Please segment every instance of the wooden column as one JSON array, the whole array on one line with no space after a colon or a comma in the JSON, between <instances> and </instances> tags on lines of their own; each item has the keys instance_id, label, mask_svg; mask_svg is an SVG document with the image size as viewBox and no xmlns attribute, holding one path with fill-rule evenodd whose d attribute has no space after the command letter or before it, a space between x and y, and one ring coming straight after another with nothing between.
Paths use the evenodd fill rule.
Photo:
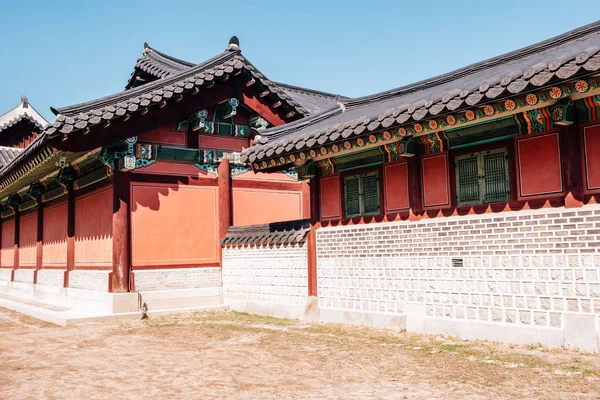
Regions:
<instances>
[{"instance_id":1,"label":"wooden column","mask_svg":"<svg viewBox=\"0 0 600 400\"><path fill-rule=\"evenodd\" d=\"M66 289L69 285L69 273L74 270L75 262L75 193L73 189L70 189L67 194L67 269L65 273L64 286Z\"/></svg>"},{"instance_id":2,"label":"wooden column","mask_svg":"<svg viewBox=\"0 0 600 400\"><path fill-rule=\"evenodd\" d=\"M570 208L579 207L583 206L583 202L584 198L583 194L582 171L582 159L579 134L578 125L574 124L573 125L561 127L560 132L561 157L565 192L565 207Z\"/></svg>"},{"instance_id":3,"label":"wooden column","mask_svg":"<svg viewBox=\"0 0 600 400\"><path fill-rule=\"evenodd\" d=\"M218 227L217 250L218 258L221 265L222 265L222 250L220 242L223 237L227 235L228 230L232 223L231 183L230 166L228 159L223 159L219 165L217 170L218 174L218 202L217 206L218 212Z\"/></svg>"},{"instance_id":4,"label":"wooden column","mask_svg":"<svg viewBox=\"0 0 600 400\"><path fill-rule=\"evenodd\" d=\"M38 197L37 202L38 202L37 209L37 227L36 250L36 269L34 273L34 284L37 284L37 279L38 271L42 268L43 264L43 215L44 207L42 201Z\"/></svg>"},{"instance_id":5,"label":"wooden column","mask_svg":"<svg viewBox=\"0 0 600 400\"><path fill-rule=\"evenodd\" d=\"M129 221L130 199L130 172L126 172L115 170L113 181L113 211L112 224L113 254L113 269L110 275L109 290L115 293L122 293L129 292L130 258L130 243L129 236L130 232Z\"/></svg>"},{"instance_id":6,"label":"wooden column","mask_svg":"<svg viewBox=\"0 0 600 400\"><path fill-rule=\"evenodd\" d=\"M14 258L13 269L15 270L19 268L19 249L20 237L19 239L20 233L20 213L18 209L18 206L15 206L15 214L14 241Z\"/></svg>"},{"instance_id":7,"label":"wooden column","mask_svg":"<svg viewBox=\"0 0 600 400\"><path fill-rule=\"evenodd\" d=\"M310 230L307 236L308 274L308 296L317 296L317 265L316 242L316 231L320 226L320 190L319 177L318 174L310 180Z\"/></svg>"}]
</instances>

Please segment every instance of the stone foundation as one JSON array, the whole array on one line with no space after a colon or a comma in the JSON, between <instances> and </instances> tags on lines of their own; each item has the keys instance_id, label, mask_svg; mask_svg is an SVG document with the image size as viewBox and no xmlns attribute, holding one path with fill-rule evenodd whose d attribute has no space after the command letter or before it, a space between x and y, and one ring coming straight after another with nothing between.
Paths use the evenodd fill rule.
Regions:
<instances>
[{"instance_id":1,"label":"stone foundation","mask_svg":"<svg viewBox=\"0 0 600 400\"><path fill-rule=\"evenodd\" d=\"M74 270L69 272L69 288L83 289L87 290L96 291L108 292L109 286L109 271L80 270Z\"/></svg>"},{"instance_id":2,"label":"stone foundation","mask_svg":"<svg viewBox=\"0 0 600 400\"><path fill-rule=\"evenodd\" d=\"M178 289L188 289L212 287L221 287L221 269L218 267L206 267L204 268L181 268L165 269L133 270L135 289L137 291L149 291Z\"/></svg>"},{"instance_id":3,"label":"stone foundation","mask_svg":"<svg viewBox=\"0 0 600 400\"><path fill-rule=\"evenodd\" d=\"M14 272L14 281L17 282L21 282L33 284L34 280L35 270L33 269L16 269Z\"/></svg>"},{"instance_id":4,"label":"stone foundation","mask_svg":"<svg viewBox=\"0 0 600 400\"><path fill-rule=\"evenodd\" d=\"M321 228L317 231L318 283L319 306L321 310L370 314L406 315L406 329L425 332L452 334L465 337L514 342L541 343L599 351L600 311L600 206L592 205L577 209L546 209L472 216L426 219L416 222L397 222ZM571 335L575 332L588 339L576 340ZM406 305L412 305L412 315ZM414 312L415 307L422 311Z\"/></svg>"},{"instance_id":5,"label":"stone foundation","mask_svg":"<svg viewBox=\"0 0 600 400\"><path fill-rule=\"evenodd\" d=\"M223 286L225 294L226 304L237 310L280 317L297 318L301 316L306 308L308 291L307 262L307 250L305 242L298 244L227 247L223 248Z\"/></svg>"}]
</instances>

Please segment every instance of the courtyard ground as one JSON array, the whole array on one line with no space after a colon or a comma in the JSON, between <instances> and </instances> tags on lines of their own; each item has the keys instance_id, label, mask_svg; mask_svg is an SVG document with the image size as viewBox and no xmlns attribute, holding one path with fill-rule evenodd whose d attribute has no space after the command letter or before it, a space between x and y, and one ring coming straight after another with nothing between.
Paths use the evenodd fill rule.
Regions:
<instances>
[{"instance_id":1,"label":"courtyard ground","mask_svg":"<svg viewBox=\"0 0 600 400\"><path fill-rule=\"evenodd\" d=\"M0 399L141 399L148 398L305 399L501 399L505 398L532 399L600 399L600 356L561 350L550 350L535 346L513 346L360 327L268 318L233 312L218 312L172 316L141 321L116 321L78 325L64 328L41 322L5 309L0 309Z\"/></svg>"}]
</instances>

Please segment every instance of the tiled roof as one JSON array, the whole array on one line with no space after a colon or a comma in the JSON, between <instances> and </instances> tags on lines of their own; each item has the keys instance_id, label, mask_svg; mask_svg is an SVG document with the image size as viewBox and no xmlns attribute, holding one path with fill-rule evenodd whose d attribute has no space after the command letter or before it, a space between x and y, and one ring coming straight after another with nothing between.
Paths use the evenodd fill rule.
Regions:
<instances>
[{"instance_id":1,"label":"tiled roof","mask_svg":"<svg viewBox=\"0 0 600 400\"><path fill-rule=\"evenodd\" d=\"M143 55L138 59L133 73L126 87L131 88L140 71L159 79L174 75L191 68L196 64L179 59L158 51L152 48L145 42ZM336 105L338 100L347 98L343 96L286 84L278 82L272 82L275 86L279 87L282 91L308 111L309 114L317 113Z\"/></svg>"},{"instance_id":2,"label":"tiled roof","mask_svg":"<svg viewBox=\"0 0 600 400\"><path fill-rule=\"evenodd\" d=\"M243 226L235 226L229 227L228 233L221 241L222 246L262 245L301 243L305 241L306 236L310 229L310 222L307 218L303 220L299 220L257 225Z\"/></svg>"},{"instance_id":3,"label":"tiled roof","mask_svg":"<svg viewBox=\"0 0 600 400\"><path fill-rule=\"evenodd\" d=\"M47 126L48 122L30 105L26 96L22 95L21 97L21 101L15 108L0 116L0 133L5 130L17 124L22 121L26 121L30 122L40 130Z\"/></svg>"},{"instance_id":4,"label":"tiled roof","mask_svg":"<svg viewBox=\"0 0 600 400\"><path fill-rule=\"evenodd\" d=\"M239 71L247 73L250 77L264 86L280 101L285 103L299 114L304 115L307 111L279 87L267 78L242 55L238 46L230 44L226 51L207 61L187 69L179 73L170 75L152 82L109 96L84 103L52 110L57 115L56 122L45 131L52 136L60 134L67 135L74 131L83 130L107 121L123 117L127 114L140 112L146 108L163 103L179 95L183 96L194 93L194 89L211 84Z\"/></svg>"},{"instance_id":5,"label":"tiled roof","mask_svg":"<svg viewBox=\"0 0 600 400\"><path fill-rule=\"evenodd\" d=\"M138 71L142 71L159 79L179 73L195 66L195 64L175 58L151 48L147 43L144 43L144 51L142 56L137 60L134 71L126 86L127 89L131 88L133 85L137 76Z\"/></svg>"},{"instance_id":6,"label":"tiled roof","mask_svg":"<svg viewBox=\"0 0 600 400\"><path fill-rule=\"evenodd\" d=\"M519 94L554 82L597 72L600 68L600 21L537 44L481 62L426 80L370 96L344 101L339 105L307 118L260 132L261 138L251 147L242 152L242 160L252 162L319 146L327 143L345 140L352 137L412 121L418 121L469 106L474 106L492 100Z\"/></svg>"},{"instance_id":7,"label":"tiled roof","mask_svg":"<svg viewBox=\"0 0 600 400\"><path fill-rule=\"evenodd\" d=\"M10 147L0 146L0 169L10 164L18 155L24 151L24 149Z\"/></svg>"}]
</instances>

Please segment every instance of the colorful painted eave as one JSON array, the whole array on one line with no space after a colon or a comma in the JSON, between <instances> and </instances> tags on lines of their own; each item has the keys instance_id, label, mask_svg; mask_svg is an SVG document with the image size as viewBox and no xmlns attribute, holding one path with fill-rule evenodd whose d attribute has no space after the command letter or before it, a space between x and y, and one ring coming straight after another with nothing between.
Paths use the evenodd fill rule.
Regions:
<instances>
[{"instance_id":1,"label":"colorful painted eave","mask_svg":"<svg viewBox=\"0 0 600 400\"><path fill-rule=\"evenodd\" d=\"M419 136L488 121L533 109L552 105L563 99L575 99L592 96L597 93L600 67L600 21L543 42L431 79L375 95L343 102L338 108L319 115L261 132L254 146L243 151L241 159L252 163L254 170L278 169L290 164L301 165L310 159L317 160L333 156L342 151L352 152L354 147L378 146L410 136Z\"/></svg>"}]
</instances>

